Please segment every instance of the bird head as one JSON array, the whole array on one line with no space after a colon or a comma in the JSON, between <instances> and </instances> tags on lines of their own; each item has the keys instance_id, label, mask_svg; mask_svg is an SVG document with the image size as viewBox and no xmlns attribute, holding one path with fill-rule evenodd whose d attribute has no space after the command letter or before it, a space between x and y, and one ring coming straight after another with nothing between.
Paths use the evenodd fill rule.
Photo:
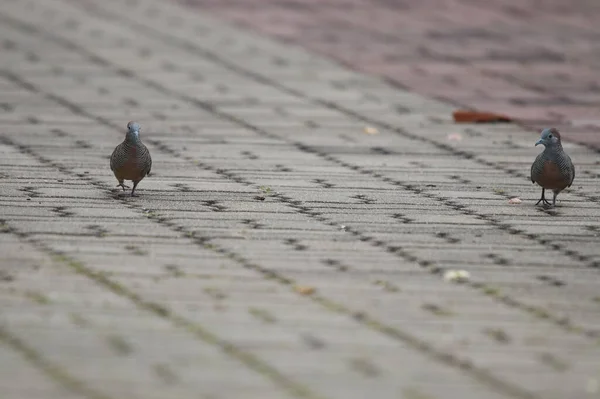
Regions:
<instances>
[{"instance_id":1,"label":"bird head","mask_svg":"<svg viewBox=\"0 0 600 399\"><path fill-rule=\"evenodd\" d=\"M561 141L560 134L556 128L547 128L541 131L541 138L536 142L535 146L541 144L548 148L549 147L560 145Z\"/></svg>"},{"instance_id":2,"label":"bird head","mask_svg":"<svg viewBox=\"0 0 600 399\"><path fill-rule=\"evenodd\" d=\"M127 129L126 138L131 141L137 141L139 138L139 133L141 129L140 125L136 122L130 121L127 125Z\"/></svg>"}]
</instances>

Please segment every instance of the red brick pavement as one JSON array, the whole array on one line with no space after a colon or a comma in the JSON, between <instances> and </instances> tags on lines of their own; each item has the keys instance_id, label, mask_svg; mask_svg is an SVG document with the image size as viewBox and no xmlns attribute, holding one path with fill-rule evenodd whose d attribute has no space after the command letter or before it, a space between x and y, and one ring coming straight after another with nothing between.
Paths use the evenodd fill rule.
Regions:
<instances>
[{"instance_id":1,"label":"red brick pavement","mask_svg":"<svg viewBox=\"0 0 600 399\"><path fill-rule=\"evenodd\" d=\"M600 147L600 0L290 0L180 0L184 3L279 39L301 45L311 50L334 58L360 71L383 76L396 83L417 92L476 109L499 112L521 120L524 125L538 129L550 125L562 128L569 139Z\"/></svg>"}]
</instances>

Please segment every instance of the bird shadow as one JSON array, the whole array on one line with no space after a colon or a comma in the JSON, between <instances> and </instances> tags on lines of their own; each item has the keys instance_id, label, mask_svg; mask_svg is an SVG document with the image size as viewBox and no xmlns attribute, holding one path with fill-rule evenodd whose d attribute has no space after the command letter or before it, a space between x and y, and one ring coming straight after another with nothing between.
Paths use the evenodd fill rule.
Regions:
<instances>
[{"instance_id":1,"label":"bird shadow","mask_svg":"<svg viewBox=\"0 0 600 399\"><path fill-rule=\"evenodd\" d=\"M543 208L538 208L538 211L545 213L551 216L559 216L560 214L560 212L556 209L553 207L541 207Z\"/></svg>"},{"instance_id":2,"label":"bird shadow","mask_svg":"<svg viewBox=\"0 0 600 399\"><path fill-rule=\"evenodd\" d=\"M131 196L131 191L129 190L125 191L118 189L114 189L113 191L112 189L110 195L113 199L122 201L125 200L133 199L138 197L138 194L133 194L135 195Z\"/></svg>"}]
</instances>

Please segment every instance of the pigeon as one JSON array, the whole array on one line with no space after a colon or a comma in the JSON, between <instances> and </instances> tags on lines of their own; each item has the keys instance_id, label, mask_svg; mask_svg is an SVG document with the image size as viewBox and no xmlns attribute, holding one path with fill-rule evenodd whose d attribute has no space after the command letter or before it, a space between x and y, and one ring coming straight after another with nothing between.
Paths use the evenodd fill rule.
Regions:
<instances>
[{"instance_id":1,"label":"pigeon","mask_svg":"<svg viewBox=\"0 0 600 399\"><path fill-rule=\"evenodd\" d=\"M575 168L571 160L562 147L560 134L558 130L554 128L546 128L541 133L541 138L536 142L535 146L541 144L545 146L544 151L539 154L533 163L531 169L531 181L538 184L542 187L542 194L536 205L538 205L541 201L543 206L550 206L550 202L545 197L545 189L553 190L553 197L552 206L556 206L556 198L559 193L566 188L571 186L575 176Z\"/></svg>"},{"instance_id":2,"label":"pigeon","mask_svg":"<svg viewBox=\"0 0 600 399\"><path fill-rule=\"evenodd\" d=\"M124 185L124 180L130 180L134 183L131 193L132 197L138 184L144 177L150 173L152 162L150 154L148 149L141 141L139 136L141 128L137 122L130 121L127 125L127 132L124 141L116 147L111 156L110 161L110 167L119 183L116 187L122 187L124 191L128 186Z\"/></svg>"}]
</instances>

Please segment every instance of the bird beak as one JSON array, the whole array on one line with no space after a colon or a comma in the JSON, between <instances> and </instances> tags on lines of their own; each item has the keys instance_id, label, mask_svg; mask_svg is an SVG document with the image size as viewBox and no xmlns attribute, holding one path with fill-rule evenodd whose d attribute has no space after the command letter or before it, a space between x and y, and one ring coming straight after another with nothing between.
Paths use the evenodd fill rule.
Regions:
<instances>
[{"instance_id":1,"label":"bird beak","mask_svg":"<svg viewBox=\"0 0 600 399\"><path fill-rule=\"evenodd\" d=\"M536 146L540 144L544 144L544 140L542 139L541 139L537 141L535 145Z\"/></svg>"}]
</instances>

